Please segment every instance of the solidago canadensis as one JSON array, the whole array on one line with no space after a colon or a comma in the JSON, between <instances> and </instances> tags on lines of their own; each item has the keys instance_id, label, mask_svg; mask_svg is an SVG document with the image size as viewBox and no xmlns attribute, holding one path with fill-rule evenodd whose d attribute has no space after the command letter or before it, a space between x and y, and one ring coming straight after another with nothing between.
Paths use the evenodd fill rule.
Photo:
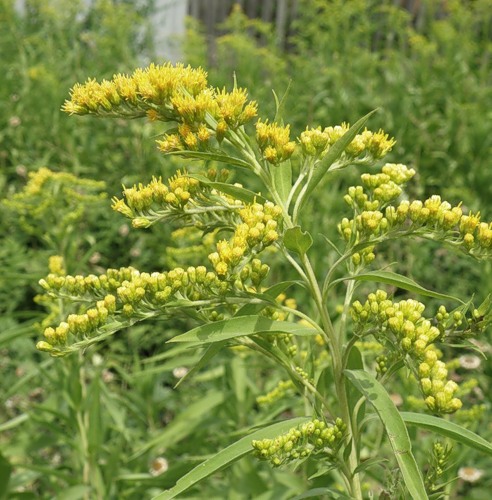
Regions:
<instances>
[{"instance_id":1,"label":"solidago canadensis","mask_svg":"<svg viewBox=\"0 0 492 500\"><path fill-rule=\"evenodd\" d=\"M224 348L247 348L272 359L287 377L266 395L258 398L258 405L267 405L293 392L305 399L305 421L276 436L252 440L251 451L276 467L314 457L325 467L325 478L336 467L343 481L339 486L352 498L362 499L364 487L361 454L363 423L359 417L366 405L373 404L387 431L407 489L415 499L439 490L437 471L427 483L415 465L407 435L395 438L395 428L404 423L383 387L398 371L407 370L408 376L418 384L428 411L435 416L454 413L462 407L459 386L450 375L441 346L463 343L483 333L491 320L490 299L475 307L470 299L449 312L443 304L436 313L425 313L425 304L411 298L399 300L380 287L365 297L355 298L360 282L371 281L445 300L454 298L425 289L405 276L375 268L378 246L385 241L409 238L432 239L481 261L492 257L492 224L435 195L425 200L407 200L403 187L416 174L412 168L383 160L396 142L382 130L373 132L364 127L370 115L353 124L306 128L296 139L280 117L282 102L274 119L259 119L257 103L248 99L248 90L235 86L231 91L209 87L206 71L178 64L152 65L128 75L116 74L113 79L76 84L62 110L69 114L142 119L171 124L156 144L162 152L193 160L221 163L229 168L252 171L263 185L260 193L229 182L227 170L179 171L167 181L154 177L147 183L124 188L122 197L113 199L113 209L132 221L133 228L145 228L163 222L181 227L193 227L216 238L207 262L198 262L193 267L143 271L132 268L109 269L101 275L67 276L60 265L40 283L48 296L87 305L71 313L60 323L47 326L37 348L54 356L64 356L103 341L121 329L149 318L188 315L197 322L197 328L170 341L191 343L196 349L220 341ZM345 197L348 214L338 222L339 243L325 243L337 256L323 275L316 275L309 255L313 240L302 219L303 207L313 199L313 191L335 172L353 165L372 169L372 173L362 173L360 185L350 187ZM298 274L299 281L268 284L271 250ZM308 291L311 303L298 305L285 294L288 288L299 286ZM340 293L343 305L335 311L327 302L334 289ZM438 458L449 454L436 444ZM354 386L363 396L354 402Z\"/></svg>"}]
</instances>

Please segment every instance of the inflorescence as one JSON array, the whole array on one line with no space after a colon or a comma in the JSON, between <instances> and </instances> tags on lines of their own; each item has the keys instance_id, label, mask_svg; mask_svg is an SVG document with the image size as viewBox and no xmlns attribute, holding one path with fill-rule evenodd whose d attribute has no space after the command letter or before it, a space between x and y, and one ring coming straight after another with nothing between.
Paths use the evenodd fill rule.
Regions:
<instances>
[{"instance_id":1,"label":"inflorescence","mask_svg":"<svg viewBox=\"0 0 492 500\"><path fill-rule=\"evenodd\" d=\"M350 187L344 199L349 206L353 208L355 214L353 219L344 218L338 226L339 233L350 246L365 243L364 249L351 255L354 265L370 263L374 257L372 242L377 243L387 238L415 235L445 242L477 258L490 258L492 254L492 223L481 222L479 213L464 214L460 204L453 206L438 195L434 195L424 201L416 200L412 202L405 200L396 203L402 192L402 186L415 175L415 171L401 164L385 164L379 174L362 174L362 185ZM369 253L369 260L365 257Z\"/></svg>"},{"instance_id":2,"label":"inflorescence","mask_svg":"<svg viewBox=\"0 0 492 500\"><path fill-rule=\"evenodd\" d=\"M430 410L438 414L453 413L462 407L462 402L455 395L458 389L456 382L448 379L448 371L444 362L440 360L440 353L434 343L442 337L441 331L422 315L425 308L424 304L412 299L395 302L391 301L383 290L379 290L375 293L371 293L364 304L356 300L352 305L351 313L356 326L356 333L360 334L370 330L381 343L391 352L395 353L408 364L418 379L426 404ZM379 356L378 361L378 371L383 374L387 368L387 361L386 356Z\"/></svg>"},{"instance_id":3,"label":"inflorescence","mask_svg":"<svg viewBox=\"0 0 492 500\"><path fill-rule=\"evenodd\" d=\"M327 424L323 421L316 419L293 428L287 432L272 439L254 440L252 445L258 458L269 461L275 467L283 465L296 460L303 459L315 454L319 455L323 454L334 462L337 453L344 441L346 426L342 420L338 418L333 425Z\"/></svg>"}]
</instances>

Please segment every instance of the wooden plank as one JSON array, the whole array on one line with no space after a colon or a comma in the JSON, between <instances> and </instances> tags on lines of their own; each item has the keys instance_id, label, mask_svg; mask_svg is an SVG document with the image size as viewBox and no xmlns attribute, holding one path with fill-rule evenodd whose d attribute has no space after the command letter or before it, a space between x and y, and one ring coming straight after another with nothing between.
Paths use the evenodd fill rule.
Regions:
<instances>
[{"instance_id":1,"label":"wooden plank","mask_svg":"<svg viewBox=\"0 0 492 500\"><path fill-rule=\"evenodd\" d=\"M285 44L286 31L288 11L287 8L287 0L277 0L276 21L276 33L277 43L278 47L283 48Z\"/></svg>"},{"instance_id":2,"label":"wooden plank","mask_svg":"<svg viewBox=\"0 0 492 500\"><path fill-rule=\"evenodd\" d=\"M262 4L261 15L261 19L266 22L272 22L274 14L275 0L264 0Z\"/></svg>"},{"instance_id":3,"label":"wooden plank","mask_svg":"<svg viewBox=\"0 0 492 500\"><path fill-rule=\"evenodd\" d=\"M201 1L199 0L189 0L188 9L188 14L196 19L200 19L200 5Z\"/></svg>"}]
</instances>

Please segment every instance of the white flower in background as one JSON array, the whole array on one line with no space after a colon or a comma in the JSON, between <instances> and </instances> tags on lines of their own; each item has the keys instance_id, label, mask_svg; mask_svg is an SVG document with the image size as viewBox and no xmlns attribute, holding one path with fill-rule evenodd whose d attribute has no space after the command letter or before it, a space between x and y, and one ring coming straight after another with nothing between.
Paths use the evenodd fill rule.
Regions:
<instances>
[{"instance_id":1,"label":"white flower in background","mask_svg":"<svg viewBox=\"0 0 492 500\"><path fill-rule=\"evenodd\" d=\"M174 377L180 379L187 375L188 371L189 372L188 368L184 367L177 367L172 372Z\"/></svg>"},{"instance_id":2,"label":"white flower in background","mask_svg":"<svg viewBox=\"0 0 492 500\"><path fill-rule=\"evenodd\" d=\"M158 476L162 474L168 470L169 466L167 459L163 457L156 457L152 462L150 467L149 472L152 476Z\"/></svg>"},{"instance_id":3,"label":"white flower in background","mask_svg":"<svg viewBox=\"0 0 492 500\"><path fill-rule=\"evenodd\" d=\"M104 360L102 356L99 354L95 353L92 357L92 362L93 366L97 367L102 365Z\"/></svg>"},{"instance_id":4,"label":"white flower in background","mask_svg":"<svg viewBox=\"0 0 492 500\"><path fill-rule=\"evenodd\" d=\"M459 357L460 368L461 367L468 370L470 370L477 369L480 365L481 364L481 360L478 356L474 355L463 355Z\"/></svg>"},{"instance_id":5,"label":"white flower in background","mask_svg":"<svg viewBox=\"0 0 492 500\"><path fill-rule=\"evenodd\" d=\"M473 467L461 467L458 471L458 477L464 481L472 483L476 482L483 476L484 472L481 470L477 469Z\"/></svg>"}]
</instances>

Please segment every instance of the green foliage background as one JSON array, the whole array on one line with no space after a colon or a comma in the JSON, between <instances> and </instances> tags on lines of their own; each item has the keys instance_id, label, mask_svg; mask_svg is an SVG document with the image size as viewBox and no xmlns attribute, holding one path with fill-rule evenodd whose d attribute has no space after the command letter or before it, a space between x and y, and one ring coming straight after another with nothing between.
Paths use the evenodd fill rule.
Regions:
<instances>
[{"instance_id":1,"label":"green foliage background","mask_svg":"<svg viewBox=\"0 0 492 500\"><path fill-rule=\"evenodd\" d=\"M0 265L0 498L149 498L168 487L209 454L226 446L245 430L279 415L296 413L296 398L288 397L266 411L258 408L255 398L273 388L281 376L263 361L225 352L193 379L174 391L173 369L196 364L200 356L182 351L171 355L164 341L192 325L156 322L128 330L103 348L86 353L85 358L54 362L35 353L34 342L46 310L33 300L39 290L34 284L46 273L49 255L63 254L69 273L98 273L102 268L132 265L141 269L160 270L190 258L190 264L203 257L180 250L199 243L182 235L178 240L168 227L144 232L129 231L120 217L109 209L109 198L120 193L120 186L149 181L152 175L169 176L181 163L162 158L153 145L155 136L162 132L150 123L71 118L58 111L72 85L90 78L106 78L117 72L128 72L153 55L146 15L151 4L97 0L89 11L81 3L65 0L28 0L24 17L15 12L13 0L0 0L0 49L3 73L0 83ZM389 1L303 0L287 49L278 47L273 26L247 18L237 10L222 26L212 54L207 51L207 39L200 26L192 21L182 47L187 63L208 67L210 84L231 87L234 73L240 86L247 87L264 115L274 118L273 88L280 97L287 89L285 109L296 134L307 124L327 126L357 119L376 107L381 110L371 118L370 129L383 128L399 141L389 160L401 161L418 170L419 179L412 187L419 196L440 193L452 203L460 202L492 218L492 37L492 12L488 1L448 1L444 15L437 2L425 1L425 14L416 25L410 14ZM431 244L386 247L383 259L428 288L469 297L475 293L481 298L491 291L492 270L455 256ZM47 224L28 231L19 222L19 213L6 203L24 187L29 173L42 167L104 182L107 200L86 198L84 215L63 228L60 215L71 209L55 190ZM203 498L286 498L305 490L310 464L301 476L271 469L246 457L193 492ZM357 171L345 172L323 188L306 215L316 226L334 229L344 210L343 193L358 178ZM491 362L484 360L476 375L472 401L489 409ZM491 486L492 479L486 476L477 486L454 483L454 498L481 499ZM451 477L462 464L485 469L489 466L479 454L460 448ZM470 417L464 423L490 440L492 429L486 419ZM169 471L159 476L148 474L154 459L162 454L169 462ZM404 379L395 390L404 396L403 408L415 410L407 396L415 389ZM326 266L329 252L322 244L313 249L317 266ZM423 465L430 445L425 439L415 453ZM84 467L89 460L95 473L89 492ZM70 235L70 245L55 236L59 228ZM491 348L488 337L482 341L484 350ZM385 473L375 472L377 482Z\"/></svg>"}]
</instances>

